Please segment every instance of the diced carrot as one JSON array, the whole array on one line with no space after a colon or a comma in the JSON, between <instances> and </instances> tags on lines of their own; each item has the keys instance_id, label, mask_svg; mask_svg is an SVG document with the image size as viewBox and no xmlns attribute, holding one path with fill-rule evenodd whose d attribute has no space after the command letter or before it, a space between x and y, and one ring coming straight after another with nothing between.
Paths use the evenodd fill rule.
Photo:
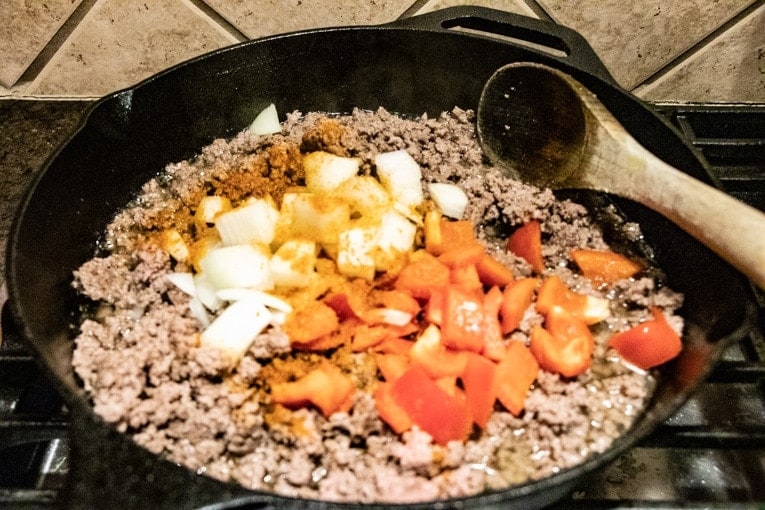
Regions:
<instances>
[{"instance_id":1,"label":"diced carrot","mask_svg":"<svg viewBox=\"0 0 765 510\"><path fill-rule=\"evenodd\" d=\"M282 327L283 330L293 343L305 344L336 331L339 326L338 316L332 308L320 301L314 301L290 313Z\"/></svg>"},{"instance_id":2,"label":"diced carrot","mask_svg":"<svg viewBox=\"0 0 765 510\"><path fill-rule=\"evenodd\" d=\"M410 361L408 356L403 354L387 354L377 353L374 357L379 371L387 382L392 382L399 378L410 366Z\"/></svg>"},{"instance_id":3,"label":"diced carrot","mask_svg":"<svg viewBox=\"0 0 765 510\"><path fill-rule=\"evenodd\" d=\"M505 358L497 365L496 374L497 398L507 410L516 416L520 415L525 406L525 402L530 386L537 377L539 369L539 363L528 347L519 342L513 342L508 346Z\"/></svg>"},{"instance_id":4,"label":"diced carrot","mask_svg":"<svg viewBox=\"0 0 765 510\"><path fill-rule=\"evenodd\" d=\"M495 286L504 287L514 281L514 276L512 271L493 257L487 253L484 253L480 260L476 264L476 268L480 279L483 284L487 286Z\"/></svg>"},{"instance_id":5,"label":"diced carrot","mask_svg":"<svg viewBox=\"0 0 765 510\"><path fill-rule=\"evenodd\" d=\"M495 382L497 367L495 363L483 356L473 353L467 353L468 359L465 370L461 377L471 417L474 423L480 427L484 428L493 410L497 394L497 388Z\"/></svg>"},{"instance_id":6,"label":"diced carrot","mask_svg":"<svg viewBox=\"0 0 765 510\"><path fill-rule=\"evenodd\" d=\"M431 324L421 333L409 352L412 364L422 367L431 377L436 378L448 376L458 376L463 373L467 362L466 353L446 348L442 341L442 336L437 326Z\"/></svg>"},{"instance_id":7,"label":"diced carrot","mask_svg":"<svg viewBox=\"0 0 765 510\"><path fill-rule=\"evenodd\" d=\"M289 406L303 406L310 403L317 407L326 418L336 412L349 410L352 404L352 399L356 389L352 380L333 364L326 361L296 381L274 384L271 388L271 398L273 402Z\"/></svg>"},{"instance_id":8,"label":"diced carrot","mask_svg":"<svg viewBox=\"0 0 765 510\"><path fill-rule=\"evenodd\" d=\"M427 299L430 295L432 289L449 284L450 268L431 255L420 255L417 259L409 263L402 268L397 277L394 284L395 288L410 293L414 298L421 299Z\"/></svg>"},{"instance_id":9,"label":"diced carrot","mask_svg":"<svg viewBox=\"0 0 765 510\"><path fill-rule=\"evenodd\" d=\"M502 305L504 297L502 292L499 287L493 286L486 294L483 299L483 307L484 321L483 325L484 337L484 345L482 354L494 361L499 361L504 357L506 350L499 318L500 309Z\"/></svg>"},{"instance_id":10,"label":"diced carrot","mask_svg":"<svg viewBox=\"0 0 765 510\"><path fill-rule=\"evenodd\" d=\"M474 239L466 244L449 246L445 248L441 255L438 256L438 260L452 268L474 265L479 262L485 253L485 248Z\"/></svg>"},{"instance_id":11,"label":"diced carrot","mask_svg":"<svg viewBox=\"0 0 765 510\"><path fill-rule=\"evenodd\" d=\"M485 344L484 333L485 322L484 318L482 298L451 284L445 288L441 326L442 342L446 347L457 350L466 350L476 352L481 352Z\"/></svg>"},{"instance_id":12,"label":"diced carrot","mask_svg":"<svg viewBox=\"0 0 765 510\"><path fill-rule=\"evenodd\" d=\"M483 292L483 284L480 279L475 265L471 264L466 266L453 267L450 271L450 282L466 290L474 292Z\"/></svg>"},{"instance_id":13,"label":"diced carrot","mask_svg":"<svg viewBox=\"0 0 765 510\"><path fill-rule=\"evenodd\" d=\"M436 444L445 445L451 441L464 441L468 436L472 428L472 420L467 406L466 399L446 393L427 374L421 367L412 366L393 384L392 397L421 429L431 435Z\"/></svg>"},{"instance_id":14,"label":"diced carrot","mask_svg":"<svg viewBox=\"0 0 765 510\"><path fill-rule=\"evenodd\" d=\"M534 292L539 283L539 279L535 278L522 278L505 287L502 304L500 308L501 324L501 329L503 334L507 334L518 328L525 312L534 300Z\"/></svg>"},{"instance_id":15,"label":"diced carrot","mask_svg":"<svg viewBox=\"0 0 765 510\"><path fill-rule=\"evenodd\" d=\"M541 274L544 270L544 261L542 256L541 235L541 226L539 222L535 220L531 220L514 231L508 239L507 244L507 250L526 260L531 265L535 272Z\"/></svg>"},{"instance_id":16,"label":"diced carrot","mask_svg":"<svg viewBox=\"0 0 765 510\"><path fill-rule=\"evenodd\" d=\"M412 419L403 408L396 401L393 395L393 384L389 382L382 382L377 385L374 394L375 403L378 414L383 421L388 424L395 433L400 434L411 428L413 424Z\"/></svg>"},{"instance_id":17,"label":"diced carrot","mask_svg":"<svg viewBox=\"0 0 765 510\"><path fill-rule=\"evenodd\" d=\"M536 325L531 332L530 348L542 368L548 371L558 373L566 377L574 377L584 372L591 366L594 347L594 339L587 325L580 320L575 318L559 307L554 307L547 316L545 322L545 328Z\"/></svg>"},{"instance_id":18,"label":"diced carrot","mask_svg":"<svg viewBox=\"0 0 765 510\"><path fill-rule=\"evenodd\" d=\"M668 323L661 310L657 308L652 308L653 319L639 324L628 330L618 333L611 338L609 345L615 349L623 359L643 369L649 369L662 364L676 357L682 351L682 339Z\"/></svg>"},{"instance_id":19,"label":"diced carrot","mask_svg":"<svg viewBox=\"0 0 765 510\"><path fill-rule=\"evenodd\" d=\"M580 269L584 276L597 283L602 283L611 284L620 280L632 277L643 269L642 265L612 251L600 251L585 249L575 249L570 252L571 257Z\"/></svg>"}]
</instances>

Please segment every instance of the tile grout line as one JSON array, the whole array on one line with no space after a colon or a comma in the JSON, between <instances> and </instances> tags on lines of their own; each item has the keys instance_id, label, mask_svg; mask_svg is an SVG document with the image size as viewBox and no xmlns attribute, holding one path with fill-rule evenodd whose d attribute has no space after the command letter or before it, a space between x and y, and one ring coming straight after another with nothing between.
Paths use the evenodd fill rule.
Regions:
<instances>
[{"instance_id":1,"label":"tile grout line","mask_svg":"<svg viewBox=\"0 0 765 510\"><path fill-rule=\"evenodd\" d=\"M28 83L33 81L48 64L52 58L66 42L76 28L88 14L99 0L83 0L54 34L38 53L23 73L12 86L15 86L21 83Z\"/></svg>"},{"instance_id":2,"label":"tile grout line","mask_svg":"<svg viewBox=\"0 0 765 510\"><path fill-rule=\"evenodd\" d=\"M659 69L634 86L629 90L633 93L638 93L643 89L651 85L662 78L687 61L710 44L716 39L728 31L759 8L765 7L765 0L755 0L735 15L702 38L671 60L667 62Z\"/></svg>"},{"instance_id":3,"label":"tile grout line","mask_svg":"<svg viewBox=\"0 0 765 510\"><path fill-rule=\"evenodd\" d=\"M239 42L250 40L250 38L229 21L215 9L209 5L203 0L189 0L189 2L199 9L204 14L225 31Z\"/></svg>"}]
</instances>

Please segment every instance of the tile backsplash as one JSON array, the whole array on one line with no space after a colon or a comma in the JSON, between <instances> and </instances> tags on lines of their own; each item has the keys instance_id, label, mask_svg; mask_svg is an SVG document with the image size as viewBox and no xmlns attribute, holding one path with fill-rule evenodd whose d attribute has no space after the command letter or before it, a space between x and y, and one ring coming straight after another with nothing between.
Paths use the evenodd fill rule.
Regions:
<instances>
[{"instance_id":1,"label":"tile backsplash","mask_svg":"<svg viewBox=\"0 0 765 510\"><path fill-rule=\"evenodd\" d=\"M626 3L620 0L398 0L185 0L49 0L34 2L23 0L3 0L0 9L0 98L43 98L92 99L125 87L186 59L245 40L292 31L342 25L373 25L456 5L478 5L535 17L574 29L587 40L620 85L647 100L663 102L765 102L765 0L634 0Z\"/></svg>"}]
</instances>

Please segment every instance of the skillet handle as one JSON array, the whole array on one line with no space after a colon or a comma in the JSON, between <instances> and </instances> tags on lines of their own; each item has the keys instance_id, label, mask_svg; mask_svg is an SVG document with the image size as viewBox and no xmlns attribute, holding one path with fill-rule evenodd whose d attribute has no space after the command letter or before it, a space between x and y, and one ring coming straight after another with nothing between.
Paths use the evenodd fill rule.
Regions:
<instances>
[{"instance_id":1,"label":"skillet handle","mask_svg":"<svg viewBox=\"0 0 765 510\"><path fill-rule=\"evenodd\" d=\"M584 37L572 29L555 23L495 9L473 6L457 6L397 20L388 24L389 26L431 31L449 31L456 28L468 29L474 32L484 32L486 36L497 36L510 39L506 43L521 46L538 52L542 52L558 61L578 68L614 85L618 85L596 53Z\"/></svg>"}]
</instances>

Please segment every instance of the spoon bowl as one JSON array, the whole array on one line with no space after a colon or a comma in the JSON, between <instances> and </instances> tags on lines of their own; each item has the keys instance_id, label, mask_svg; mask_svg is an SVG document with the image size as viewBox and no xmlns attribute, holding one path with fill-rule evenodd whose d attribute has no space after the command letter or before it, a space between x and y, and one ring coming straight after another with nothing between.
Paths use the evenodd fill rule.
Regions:
<instances>
[{"instance_id":1,"label":"spoon bowl","mask_svg":"<svg viewBox=\"0 0 765 510\"><path fill-rule=\"evenodd\" d=\"M542 64L519 62L500 67L490 78L483 89L477 111L477 132L482 148L489 159L518 180L541 187L591 189L612 193L638 202L665 216L739 270L761 288L765 289L765 214L663 162L639 144L613 116L595 95L569 74Z\"/></svg>"}]
</instances>

